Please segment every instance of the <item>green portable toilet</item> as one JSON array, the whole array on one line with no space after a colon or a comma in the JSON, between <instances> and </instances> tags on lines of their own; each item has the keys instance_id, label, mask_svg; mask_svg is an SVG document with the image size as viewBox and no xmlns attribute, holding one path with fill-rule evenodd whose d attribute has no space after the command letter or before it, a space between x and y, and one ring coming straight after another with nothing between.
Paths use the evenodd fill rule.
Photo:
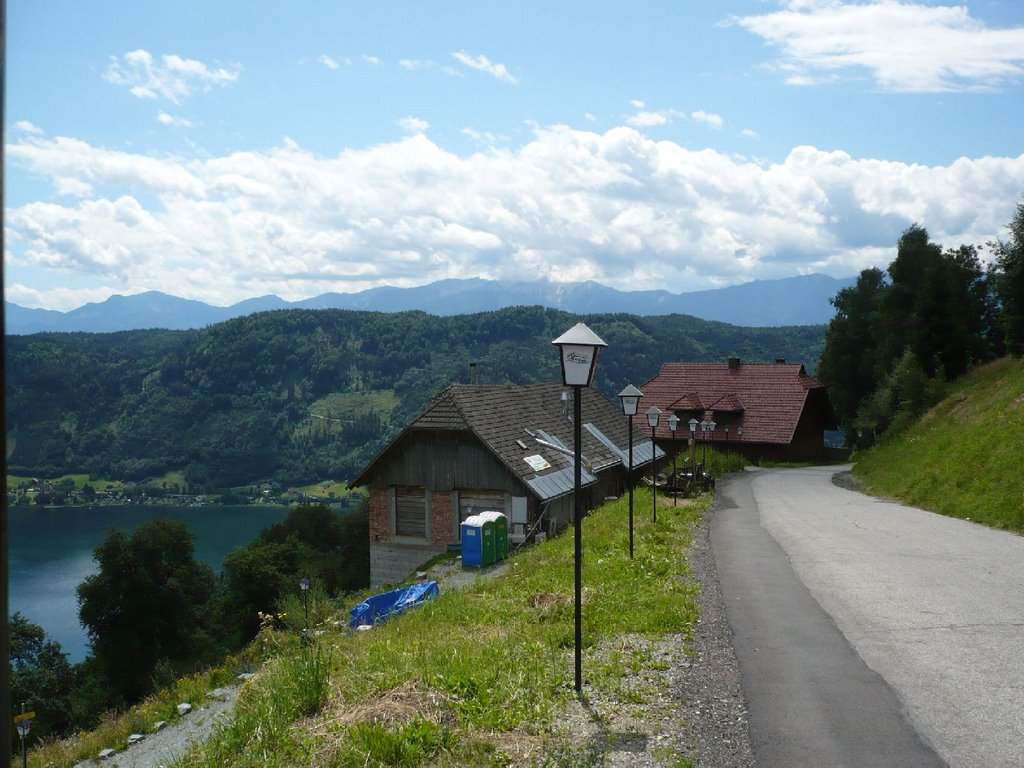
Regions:
<instances>
[{"instance_id":1,"label":"green portable toilet","mask_svg":"<svg viewBox=\"0 0 1024 768\"><path fill-rule=\"evenodd\" d=\"M496 562L496 525L494 520L486 517L482 513L476 516L481 525L482 541L482 552L483 566L487 566Z\"/></svg>"},{"instance_id":2,"label":"green portable toilet","mask_svg":"<svg viewBox=\"0 0 1024 768\"><path fill-rule=\"evenodd\" d=\"M495 511L486 511L479 514L480 519L493 521L494 525L495 557L495 561L500 561L507 558L509 548L508 535L508 523L507 518L503 513Z\"/></svg>"}]
</instances>

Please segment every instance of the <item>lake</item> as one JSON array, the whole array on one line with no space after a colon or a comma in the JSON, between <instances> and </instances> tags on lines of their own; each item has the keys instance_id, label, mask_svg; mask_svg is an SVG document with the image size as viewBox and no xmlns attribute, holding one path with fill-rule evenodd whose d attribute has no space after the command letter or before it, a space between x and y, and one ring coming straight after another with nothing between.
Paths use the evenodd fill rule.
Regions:
<instances>
[{"instance_id":1,"label":"lake","mask_svg":"<svg viewBox=\"0 0 1024 768\"><path fill-rule=\"evenodd\" d=\"M130 532L140 524L156 518L183 521L194 535L195 557L219 571L224 557L234 549L255 540L263 529L285 519L288 507L263 505L196 507L148 504L60 508L8 507L9 613L20 612L29 620L43 627L51 638L60 644L72 663L83 661L88 651L87 636L78 619L77 586L88 576L99 571L92 552L104 542L111 528Z\"/></svg>"}]
</instances>

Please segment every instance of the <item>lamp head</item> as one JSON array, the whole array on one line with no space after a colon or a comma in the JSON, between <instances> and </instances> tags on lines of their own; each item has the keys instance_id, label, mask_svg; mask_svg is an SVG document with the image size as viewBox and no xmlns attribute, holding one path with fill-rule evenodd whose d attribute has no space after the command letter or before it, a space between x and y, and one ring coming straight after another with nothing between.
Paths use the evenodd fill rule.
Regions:
<instances>
[{"instance_id":1,"label":"lamp head","mask_svg":"<svg viewBox=\"0 0 1024 768\"><path fill-rule=\"evenodd\" d=\"M662 412L657 406L653 405L646 411L646 415L649 426L653 429L658 426L660 416Z\"/></svg>"},{"instance_id":2,"label":"lamp head","mask_svg":"<svg viewBox=\"0 0 1024 768\"><path fill-rule=\"evenodd\" d=\"M567 386L590 386L595 371L600 348L608 345L583 323L579 323L551 343L560 348L563 384Z\"/></svg>"},{"instance_id":3,"label":"lamp head","mask_svg":"<svg viewBox=\"0 0 1024 768\"><path fill-rule=\"evenodd\" d=\"M631 384L629 384L618 394L624 414L628 416L635 416L638 410L638 404L643 395L641 391Z\"/></svg>"}]
</instances>

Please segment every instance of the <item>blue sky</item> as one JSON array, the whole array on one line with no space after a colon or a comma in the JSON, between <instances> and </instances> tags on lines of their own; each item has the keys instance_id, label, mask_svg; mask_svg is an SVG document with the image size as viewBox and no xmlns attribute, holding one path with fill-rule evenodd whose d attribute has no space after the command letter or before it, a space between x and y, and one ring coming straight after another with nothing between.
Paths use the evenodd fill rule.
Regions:
<instances>
[{"instance_id":1,"label":"blue sky","mask_svg":"<svg viewBox=\"0 0 1024 768\"><path fill-rule=\"evenodd\" d=\"M18 305L66 310L116 294L155 290L221 305L269 293L293 300L323 293L469 277L597 281L624 290L659 288L679 292L812 272L844 276L891 262L899 232L916 221L943 245L981 244L1001 236L1024 194L1024 4L1017 2L834 2L827 0L687 2L259 2L7 0L5 295Z\"/></svg>"}]
</instances>

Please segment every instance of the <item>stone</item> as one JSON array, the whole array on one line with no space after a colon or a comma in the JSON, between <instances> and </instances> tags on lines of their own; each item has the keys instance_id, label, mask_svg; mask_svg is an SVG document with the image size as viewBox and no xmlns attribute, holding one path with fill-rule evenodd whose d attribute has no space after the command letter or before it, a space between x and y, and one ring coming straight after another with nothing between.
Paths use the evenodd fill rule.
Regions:
<instances>
[{"instance_id":1,"label":"stone","mask_svg":"<svg viewBox=\"0 0 1024 768\"><path fill-rule=\"evenodd\" d=\"M222 701L226 701L230 693L229 689L220 687L214 689L207 694L209 698L216 699Z\"/></svg>"},{"instance_id":2,"label":"stone","mask_svg":"<svg viewBox=\"0 0 1024 768\"><path fill-rule=\"evenodd\" d=\"M154 732L162 730L167 725L166 721L160 721L154 722L153 730Z\"/></svg>"},{"instance_id":3,"label":"stone","mask_svg":"<svg viewBox=\"0 0 1024 768\"><path fill-rule=\"evenodd\" d=\"M192 705L189 703L180 703L177 707L177 712L179 716L186 715L192 711Z\"/></svg>"},{"instance_id":4,"label":"stone","mask_svg":"<svg viewBox=\"0 0 1024 768\"><path fill-rule=\"evenodd\" d=\"M127 741L129 745L135 744L141 741L145 738L145 734L134 733L129 736Z\"/></svg>"},{"instance_id":5,"label":"stone","mask_svg":"<svg viewBox=\"0 0 1024 768\"><path fill-rule=\"evenodd\" d=\"M100 760L106 760L115 755L116 754L116 750L112 748L107 748L100 751L98 756Z\"/></svg>"}]
</instances>

